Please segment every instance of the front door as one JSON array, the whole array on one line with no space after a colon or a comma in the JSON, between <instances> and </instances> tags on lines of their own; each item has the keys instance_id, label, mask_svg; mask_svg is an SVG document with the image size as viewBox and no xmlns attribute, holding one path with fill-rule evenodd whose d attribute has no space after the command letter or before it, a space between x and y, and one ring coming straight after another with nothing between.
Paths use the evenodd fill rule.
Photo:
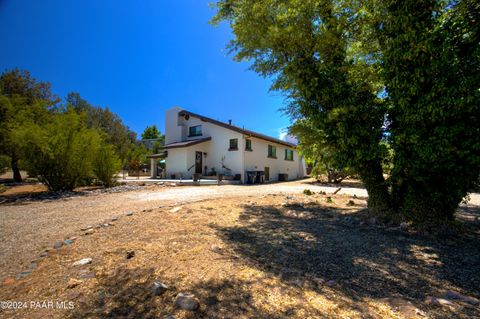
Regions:
<instances>
[{"instance_id":1,"label":"front door","mask_svg":"<svg viewBox=\"0 0 480 319\"><path fill-rule=\"evenodd\" d=\"M195 173L197 173L201 174L202 172L202 152L196 152L195 155Z\"/></svg>"},{"instance_id":2,"label":"front door","mask_svg":"<svg viewBox=\"0 0 480 319\"><path fill-rule=\"evenodd\" d=\"M269 167L265 167L264 170L264 174L266 182L267 181L269 181L269 174L270 176L269 171Z\"/></svg>"}]
</instances>

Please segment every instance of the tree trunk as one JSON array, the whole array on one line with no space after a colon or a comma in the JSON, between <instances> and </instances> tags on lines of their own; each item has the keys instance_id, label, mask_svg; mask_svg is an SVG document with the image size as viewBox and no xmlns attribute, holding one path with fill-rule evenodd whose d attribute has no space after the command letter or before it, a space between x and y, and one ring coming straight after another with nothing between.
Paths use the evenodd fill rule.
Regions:
<instances>
[{"instance_id":1,"label":"tree trunk","mask_svg":"<svg viewBox=\"0 0 480 319\"><path fill-rule=\"evenodd\" d=\"M368 193L368 209L370 213L380 217L386 217L391 214L391 206L390 197L385 179L384 180L382 169L380 162L375 161L371 161L362 166L359 170L360 176Z\"/></svg>"},{"instance_id":2,"label":"tree trunk","mask_svg":"<svg viewBox=\"0 0 480 319\"><path fill-rule=\"evenodd\" d=\"M11 161L11 166L13 173L13 178L14 182L19 183L23 182L22 181L22 179L19 168L18 167L18 159L17 159L13 157Z\"/></svg>"}]
</instances>

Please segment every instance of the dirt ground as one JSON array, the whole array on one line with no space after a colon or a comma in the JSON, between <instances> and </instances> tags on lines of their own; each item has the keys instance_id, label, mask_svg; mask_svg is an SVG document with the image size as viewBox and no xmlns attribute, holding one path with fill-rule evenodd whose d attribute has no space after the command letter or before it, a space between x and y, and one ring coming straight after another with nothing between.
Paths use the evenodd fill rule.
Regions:
<instances>
[{"instance_id":1,"label":"dirt ground","mask_svg":"<svg viewBox=\"0 0 480 319\"><path fill-rule=\"evenodd\" d=\"M477 205L462 207L458 214L466 229L462 235L438 237L423 236L404 229L379 224L365 215L366 200L351 189L336 195L318 193L322 187L298 182L251 187L231 186L158 188L153 186L143 190L120 193L77 196L55 200L19 202L0 205L1 215L0 269L4 279L0 289L0 301L25 301L23 309L0 309L0 318L163 318L171 314L176 318L479 318L480 312L474 298L480 298L480 211ZM200 310L191 312L175 308L172 303L179 292L192 292L200 302ZM434 304L430 301L443 297L448 290L470 297L470 301L441 299L444 305ZM170 286L164 294L155 297L150 289L155 280ZM72 243L55 250L51 247L54 241L76 236ZM33 261L32 271L23 278L15 277ZM84 258L92 258L91 264L75 267L73 263ZM304 187L316 192L312 197L302 194ZM73 309L59 309L62 301L71 304ZM91 232L79 229L109 223L108 227L93 227ZM47 248L46 257L38 257ZM2 307L13 307L13 302Z\"/></svg>"}]
</instances>

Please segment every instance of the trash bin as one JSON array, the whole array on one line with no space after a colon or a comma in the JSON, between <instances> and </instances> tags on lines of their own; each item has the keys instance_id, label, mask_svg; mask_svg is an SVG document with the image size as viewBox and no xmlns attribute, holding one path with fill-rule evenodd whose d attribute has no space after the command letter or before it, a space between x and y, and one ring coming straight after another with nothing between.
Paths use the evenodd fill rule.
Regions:
<instances>
[{"instance_id":1,"label":"trash bin","mask_svg":"<svg viewBox=\"0 0 480 319\"><path fill-rule=\"evenodd\" d=\"M255 172L251 171L247 171L246 173L247 177L247 184L254 184L255 180Z\"/></svg>"},{"instance_id":2,"label":"trash bin","mask_svg":"<svg viewBox=\"0 0 480 319\"><path fill-rule=\"evenodd\" d=\"M265 175L264 171L256 171L255 174L256 175L255 178L255 183L263 184L265 180Z\"/></svg>"}]
</instances>

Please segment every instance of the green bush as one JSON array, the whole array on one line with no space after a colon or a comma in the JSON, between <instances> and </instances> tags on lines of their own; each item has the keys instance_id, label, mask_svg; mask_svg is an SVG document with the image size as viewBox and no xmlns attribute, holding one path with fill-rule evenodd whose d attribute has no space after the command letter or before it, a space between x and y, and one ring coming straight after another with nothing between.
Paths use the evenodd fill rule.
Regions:
<instances>
[{"instance_id":1,"label":"green bush","mask_svg":"<svg viewBox=\"0 0 480 319\"><path fill-rule=\"evenodd\" d=\"M10 159L9 157L4 155L0 155L0 174L2 174L6 172L10 166Z\"/></svg>"},{"instance_id":2,"label":"green bush","mask_svg":"<svg viewBox=\"0 0 480 319\"><path fill-rule=\"evenodd\" d=\"M93 162L93 170L94 174L99 181L106 187L110 187L114 185L115 181L114 177L116 173L120 170L121 166L121 162L111 145L104 145L99 148Z\"/></svg>"},{"instance_id":3,"label":"green bush","mask_svg":"<svg viewBox=\"0 0 480 319\"><path fill-rule=\"evenodd\" d=\"M303 192L303 194L308 195L306 196L310 196L314 194L313 193L312 191L308 189L304 189Z\"/></svg>"},{"instance_id":4,"label":"green bush","mask_svg":"<svg viewBox=\"0 0 480 319\"><path fill-rule=\"evenodd\" d=\"M34 124L27 125L19 129L16 133L16 138L22 146L22 151L24 154L26 168L30 176L38 176L39 180L45 183L49 189L54 191L63 190L71 190L77 186L82 180L86 180L94 174L93 169L93 163L103 140L97 130L86 128L82 117L74 112L68 111L66 113L56 114L48 124L41 126Z\"/></svg>"}]
</instances>

